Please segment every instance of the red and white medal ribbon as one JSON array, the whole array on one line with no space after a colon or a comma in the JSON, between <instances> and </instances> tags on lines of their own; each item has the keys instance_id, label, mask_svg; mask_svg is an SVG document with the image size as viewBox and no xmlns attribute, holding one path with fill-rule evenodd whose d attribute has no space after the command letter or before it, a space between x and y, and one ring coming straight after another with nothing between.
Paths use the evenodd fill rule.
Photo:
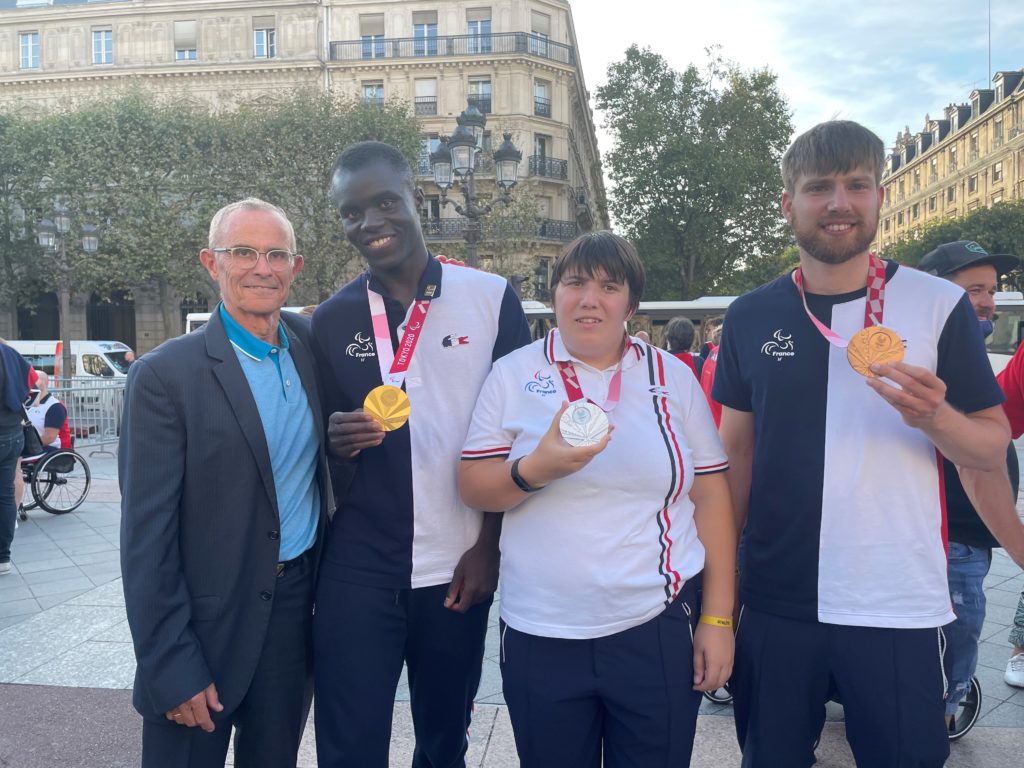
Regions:
<instances>
[{"instance_id":1,"label":"red and white medal ribbon","mask_svg":"<svg viewBox=\"0 0 1024 768\"><path fill-rule=\"evenodd\" d=\"M608 396L603 404L599 404L590 399L585 397L572 361L556 361L556 365L560 374L569 402L573 403L583 399L596 405L606 413L610 413L618 404L621 394L622 366L621 358L609 384ZM626 334L623 358L631 351L632 343L630 337Z\"/></svg>"},{"instance_id":2,"label":"red and white medal ribbon","mask_svg":"<svg viewBox=\"0 0 1024 768\"><path fill-rule=\"evenodd\" d=\"M407 313L404 324L404 330L399 337L399 347L397 355L393 346L383 297L370 289L367 284L367 294L370 308L372 324L376 345L377 357L383 384L402 388L412 358L428 314L430 304L430 300L415 300Z\"/></svg>"},{"instance_id":3,"label":"red and white medal ribbon","mask_svg":"<svg viewBox=\"0 0 1024 768\"><path fill-rule=\"evenodd\" d=\"M873 326L881 326L884 312L884 303L886 280L886 267L884 262L873 254L869 254L870 258L867 280L867 291L865 304L864 329ZM817 318L811 311L808 306L803 285L802 268L798 267L793 274L793 280L797 287L807 315L818 330L830 343L839 348L847 348L850 341L841 337Z\"/></svg>"}]
</instances>

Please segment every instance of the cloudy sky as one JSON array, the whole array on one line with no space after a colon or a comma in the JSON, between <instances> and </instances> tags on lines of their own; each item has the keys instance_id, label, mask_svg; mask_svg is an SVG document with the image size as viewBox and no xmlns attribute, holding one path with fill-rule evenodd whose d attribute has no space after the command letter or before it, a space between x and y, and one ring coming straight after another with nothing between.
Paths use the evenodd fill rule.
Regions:
<instances>
[{"instance_id":1,"label":"cloudy sky","mask_svg":"<svg viewBox=\"0 0 1024 768\"><path fill-rule=\"evenodd\" d=\"M621 59L630 43L651 47L677 69L706 62L705 48L719 44L723 57L747 69L767 67L776 73L792 110L797 133L833 117L857 120L875 131L890 148L907 125L914 134L923 128L926 113L935 118L951 102L966 103L972 89L990 87L987 0L711 0L571 0L584 75L591 94L605 81L607 64ZM1024 69L1024 3L1019 0L991 0L991 72ZM600 128L601 116L596 116L602 153L611 147L607 136Z\"/></svg>"}]
</instances>

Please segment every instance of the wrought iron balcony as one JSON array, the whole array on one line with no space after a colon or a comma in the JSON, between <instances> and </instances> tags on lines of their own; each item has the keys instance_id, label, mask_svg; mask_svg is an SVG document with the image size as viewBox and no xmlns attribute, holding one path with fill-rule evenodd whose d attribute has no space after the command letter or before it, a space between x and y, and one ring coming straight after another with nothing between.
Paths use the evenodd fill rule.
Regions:
<instances>
[{"instance_id":1,"label":"wrought iron balcony","mask_svg":"<svg viewBox=\"0 0 1024 768\"><path fill-rule=\"evenodd\" d=\"M568 180L568 162L565 160L557 159L541 155L529 156L528 167L528 175L532 176L550 178L561 180Z\"/></svg>"},{"instance_id":2,"label":"wrought iron balcony","mask_svg":"<svg viewBox=\"0 0 1024 768\"><path fill-rule=\"evenodd\" d=\"M467 102L476 107L479 111L485 115L491 113L492 99L491 95L477 95L471 94L467 96Z\"/></svg>"},{"instance_id":3,"label":"wrought iron balcony","mask_svg":"<svg viewBox=\"0 0 1024 768\"><path fill-rule=\"evenodd\" d=\"M362 103L366 106L380 108L384 107L385 100L383 96L362 96Z\"/></svg>"},{"instance_id":4,"label":"wrought iron balcony","mask_svg":"<svg viewBox=\"0 0 1024 768\"><path fill-rule=\"evenodd\" d=\"M335 61L350 61L375 58L393 58L454 57L481 55L488 56L499 54L526 54L570 65L576 65L575 51L573 47L552 41L543 36L525 32L510 32L485 35L460 35L423 38L378 38L373 40L331 41L330 46L330 60Z\"/></svg>"},{"instance_id":5,"label":"wrought iron balcony","mask_svg":"<svg viewBox=\"0 0 1024 768\"><path fill-rule=\"evenodd\" d=\"M485 223L483 236L485 240L499 238L523 237L564 242L572 241L579 233L579 228L576 222L551 219L538 219L536 223L490 220ZM457 241L463 238L465 218L453 218L428 219L421 222L425 239L433 241Z\"/></svg>"},{"instance_id":6,"label":"wrought iron balcony","mask_svg":"<svg viewBox=\"0 0 1024 768\"><path fill-rule=\"evenodd\" d=\"M551 118L551 99L535 96L535 102L534 111L536 116Z\"/></svg>"},{"instance_id":7,"label":"wrought iron balcony","mask_svg":"<svg viewBox=\"0 0 1024 768\"><path fill-rule=\"evenodd\" d=\"M414 98L414 107L416 116L433 116L437 115L437 96L423 96Z\"/></svg>"}]
</instances>

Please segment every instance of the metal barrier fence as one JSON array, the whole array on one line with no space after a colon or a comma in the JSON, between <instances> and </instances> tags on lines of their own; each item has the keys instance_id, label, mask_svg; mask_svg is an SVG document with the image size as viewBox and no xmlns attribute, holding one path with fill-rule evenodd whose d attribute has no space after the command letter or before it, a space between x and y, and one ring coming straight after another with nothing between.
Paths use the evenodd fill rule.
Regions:
<instances>
[{"instance_id":1,"label":"metal barrier fence","mask_svg":"<svg viewBox=\"0 0 1024 768\"><path fill-rule=\"evenodd\" d=\"M125 389L125 379L111 379L88 377L77 377L72 379L70 386L51 387L50 392L67 407L69 425L76 449L79 453L116 455L109 447L116 445L119 437Z\"/></svg>"}]
</instances>

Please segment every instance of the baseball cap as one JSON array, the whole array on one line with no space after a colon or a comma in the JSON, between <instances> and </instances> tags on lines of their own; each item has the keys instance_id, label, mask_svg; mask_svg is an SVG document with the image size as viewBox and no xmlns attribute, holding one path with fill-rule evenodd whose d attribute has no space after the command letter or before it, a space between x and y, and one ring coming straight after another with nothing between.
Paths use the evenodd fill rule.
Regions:
<instances>
[{"instance_id":1,"label":"baseball cap","mask_svg":"<svg viewBox=\"0 0 1024 768\"><path fill-rule=\"evenodd\" d=\"M991 254L975 241L963 240L942 244L924 256L917 268L940 278L968 267L990 264L996 269L998 275L1003 275L1020 265L1020 260L1016 256L1004 254Z\"/></svg>"}]
</instances>

